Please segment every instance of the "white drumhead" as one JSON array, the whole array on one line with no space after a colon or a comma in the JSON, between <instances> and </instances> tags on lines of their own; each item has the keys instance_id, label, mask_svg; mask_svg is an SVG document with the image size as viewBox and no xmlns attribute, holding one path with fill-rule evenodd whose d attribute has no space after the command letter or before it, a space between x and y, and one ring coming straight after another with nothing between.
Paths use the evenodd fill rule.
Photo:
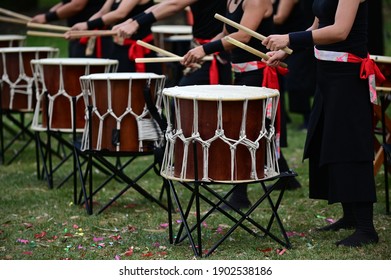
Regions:
<instances>
[{"instance_id":1,"label":"white drumhead","mask_svg":"<svg viewBox=\"0 0 391 280\"><path fill-rule=\"evenodd\" d=\"M0 52L3 53L8 53L25 52L30 52L49 51L58 51L58 49L57 48L47 47L7 47L3 48L0 48Z\"/></svg>"},{"instance_id":2,"label":"white drumhead","mask_svg":"<svg viewBox=\"0 0 391 280\"><path fill-rule=\"evenodd\" d=\"M151 31L154 33L173 34L191 34L192 32L192 26L188 25L155 25L151 27Z\"/></svg>"},{"instance_id":3,"label":"white drumhead","mask_svg":"<svg viewBox=\"0 0 391 280\"><path fill-rule=\"evenodd\" d=\"M391 57L384 56L370 55L370 58L374 60L375 62L390 63L391 63Z\"/></svg>"},{"instance_id":4,"label":"white drumhead","mask_svg":"<svg viewBox=\"0 0 391 280\"><path fill-rule=\"evenodd\" d=\"M127 72L120 72L118 73L98 73L87 75L81 76L80 79L82 80L86 79L97 80L108 80L106 79L113 80L125 80L146 79L152 79L165 78L165 76L164 75L160 75L153 73L147 73Z\"/></svg>"},{"instance_id":5,"label":"white drumhead","mask_svg":"<svg viewBox=\"0 0 391 280\"><path fill-rule=\"evenodd\" d=\"M26 38L26 36L18 35L0 35L0 41L6 41L21 40L25 40Z\"/></svg>"},{"instance_id":6,"label":"white drumhead","mask_svg":"<svg viewBox=\"0 0 391 280\"><path fill-rule=\"evenodd\" d=\"M191 99L211 101L224 100L228 101L243 100L250 100L265 99L270 97L279 96L279 90L262 87L257 87L237 85L196 85L194 86L179 86L168 88L163 89L163 94L169 96L175 97L181 99Z\"/></svg>"},{"instance_id":7,"label":"white drumhead","mask_svg":"<svg viewBox=\"0 0 391 280\"><path fill-rule=\"evenodd\" d=\"M45 58L43 59L33 60L30 62L34 64L49 65L100 65L113 65L118 63L118 61L116 60L111 59L91 58Z\"/></svg>"}]
</instances>

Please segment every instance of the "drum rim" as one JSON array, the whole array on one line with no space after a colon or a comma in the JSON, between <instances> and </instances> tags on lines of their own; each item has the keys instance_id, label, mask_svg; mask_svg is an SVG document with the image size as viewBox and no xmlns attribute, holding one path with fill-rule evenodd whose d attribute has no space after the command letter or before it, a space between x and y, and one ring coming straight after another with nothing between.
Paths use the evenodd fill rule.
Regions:
<instances>
[{"instance_id":1,"label":"drum rim","mask_svg":"<svg viewBox=\"0 0 391 280\"><path fill-rule=\"evenodd\" d=\"M151 27L151 31L154 33L169 34L191 34L192 32L192 26L190 25L170 25L164 24L162 25L155 25ZM176 31L175 29L176 27Z\"/></svg>"},{"instance_id":2,"label":"drum rim","mask_svg":"<svg viewBox=\"0 0 391 280\"><path fill-rule=\"evenodd\" d=\"M25 40L26 38L26 36L22 35L4 34L0 34L0 41L4 41L12 39L18 39Z\"/></svg>"},{"instance_id":3,"label":"drum rim","mask_svg":"<svg viewBox=\"0 0 391 280\"><path fill-rule=\"evenodd\" d=\"M165 76L150 72L142 72L144 73L138 72L110 72L108 73L93 73L88 75L84 75L80 77L80 80L105 80L109 79L110 80L126 80L133 79L131 80L157 78L155 79L161 78L165 78Z\"/></svg>"},{"instance_id":4,"label":"drum rim","mask_svg":"<svg viewBox=\"0 0 391 280\"><path fill-rule=\"evenodd\" d=\"M27 52L46 51L59 51L59 49L54 47L43 46L39 47L40 46L34 47L30 46L28 47L24 46L26 47L6 47L0 48L0 53L10 53L23 52Z\"/></svg>"},{"instance_id":5,"label":"drum rim","mask_svg":"<svg viewBox=\"0 0 391 280\"><path fill-rule=\"evenodd\" d=\"M63 65L71 66L100 65L113 65L118 64L118 60L102 58L74 58L65 57L61 58L46 58L30 60L32 64L49 65Z\"/></svg>"},{"instance_id":6,"label":"drum rim","mask_svg":"<svg viewBox=\"0 0 391 280\"><path fill-rule=\"evenodd\" d=\"M370 55L371 60L372 59L376 62L387 63L391 63L391 57L387 56L377 55Z\"/></svg>"},{"instance_id":7,"label":"drum rim","mask_svg":"<svg viewBox=\"0 0 391 280\"><path fill-rule=\"evenodd\" d=\"M180 99L192 100L211 101L220 101L218 100L227 101L232 101L255 100L260 100L269 98L279 96L279 91L276 89L272 89L264 87L260 87L241 85L195 85L191 86L177 86L163 89L163 95L174 97ZM257 93L241 97L235 96L212 96L209 91L207 95L203 95L202 88L211 88L213 87L218 87L221 89L233 90L236 88L244 89L244 88L252 90ZM188 91L185 90L189 88L198 88L202 90L198 91L202 94L199 95L193 93L191 97ZM184 90L179 93L179 89ZM258 91L262 91L260 96Z\"/></svg>"}]
</instances>

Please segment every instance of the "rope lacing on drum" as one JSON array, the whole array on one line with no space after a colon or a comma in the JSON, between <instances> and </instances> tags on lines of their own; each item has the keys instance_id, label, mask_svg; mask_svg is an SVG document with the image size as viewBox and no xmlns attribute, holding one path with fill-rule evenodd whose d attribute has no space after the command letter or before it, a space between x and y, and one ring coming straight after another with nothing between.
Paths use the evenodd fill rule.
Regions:
<instances>
[{"instance_id":1,"label":"rope lacing on drum","mask_svg":"<svg viewBox=\"0 0 391 280\"><path fill-rule=\"evenodd\" d=\"M217 117L217 124L214 136L209 139L202 139L198 131L199 126L198 115L198 103L196 99L193 99L193 123L192 132L190 137L185 137L183 133L181 119L181 109L178 98L173 97L173 101L175 113L175 129L169 117L168 120L168 126L166 136L167 145L163 160L163 167L160 174L167 176L172 177L174 173L174 147L177 140L182 141L184 147L183 156L179 178L183 180L187 179L187 166L190 144L194 142L198 143L202 146L203 155L202 164L203 168L202 173L202 180L206 181L210 181L208 175L209 149L213 142L219 139L228 145L230 150L231 165L230 176L231 181L236 180L237 162L237 147L242 144L247 148L251 156L251 170L250 179L259 180L257 172L257 162L256 153L260 147L260 141L264 138L266 143L265 162L265 177L269 177L274 176L279 173L277 161L276 162L277 154L276 149L274 124L277 110L278 98L267 98L262 102L263 110L267 116L262 119L261 129L257 138L253 141L247 138L246 133L246 123L248 108L248 100L243 100L243 111L239 139L231 139L225 135L223 126L222 107L222 99L218 100ZM164 103L168 116L172 115L171 108L169 100L164 99ZM266 129L266 118L270 119L270 125Z\"/></svg>"},{"instance_id":2,"label":"rope lacing on drum","mask_svg":"<svg viewBox=\"0 0 391 280\"><path fill-rule=\"evenodd\" d=\"M86 104L89 104L88 99L92 99L92 114L99 119L99 126L97 136L97 142L95 147L98 151L102 149L104 122L108 117L112 117L116 123L116 128L119 132L121 129L121 121L127 116L131 116L136 120L138 129L139 151L143 151L143 141L155 141L158 146L163 139L163 134L158 126L154 122L153 118L145 118L150 115L146 105L144 107L140 115L136 114L132 108L132 79L129 79L127 97L127 106L121 115L117 116L113 110L112 95L112 85L109 76L106 81L107 85L107 110L101 114L97 107L96 100L90 97L86 100ZM164 83L164 79L158 79L155 85L155 95L158 96L156 106L159 112L163 111L160 102L162 101L161 94ZM91 96L91 92L95 92L95 84L89 79L87 84L83 85L84 90L90 89L87 95ZM85 129L86 133L84 132L82 149L88 149L89 142L87 138L88 132L88 128L87 121ZM119 141L115 147L116 151L120 151L120 144ZM151 84L151 78L146 83ZM86 113L86 119L88 122L88 116Z\"/></svg>"},{"instance_id":3,"label":"rope lacing on drum","mask_svg":"<svg viewBox=\"0 0 391 280\"><path fill-rule=\"evenodd\" d=\"M6 66L7 65L5 53L2 53L3 67L3 74L0 80L2 84L3 83L7 83L10 88L10 98L8 108L13 110L14 98L16 93L23 94L27 96L27 108L24 109L32 110L32 96L33 98L32 86L34 81L34 77L28 77L25 72L22 53L20 51L18 54L19 70L19 74L16 80L12 82L9 77ZM23 81L27 84L18 84Z\"/></svg>"}]
</instances>

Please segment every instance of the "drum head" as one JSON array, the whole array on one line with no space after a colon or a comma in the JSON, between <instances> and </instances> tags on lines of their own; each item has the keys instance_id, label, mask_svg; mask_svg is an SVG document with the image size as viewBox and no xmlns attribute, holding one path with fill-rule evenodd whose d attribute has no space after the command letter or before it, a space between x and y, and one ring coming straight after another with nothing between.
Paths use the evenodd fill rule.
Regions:
<instances>
[{"instance_id":1,"label":"drum head","mask_svg":"<svg viewBox=\"0 0 391 280\"><path fill-rule=\"evenodd\" d=\"M278 90L261 87L240 86L230 85L197 85L195 86L187 86L166 88L163 90L163 94L169 96L175 97L179 99L192 99L210 101L217 101L219 100L230 101L251 100L264 99L280 95Z\"/></svg>"},{"instance_id":2,"label":"drum head","mask_svg":"<svg viewBox=\"0 0 391 280\"><path fill-rule=\"evenodd\" d=\"M108 80L106 79L113 80L122 80L149 79L154 79L163 78L166 76L162 75L158 75L154 73L146 73L126 72L122 72L120 73L99 73L82 76L79 78L82 80L89 80L87 79L96 80Z\"/></svg>"},{"instance_id":3,"label":"drum head","mask_svg":"<svg viewBox=\"0 0 391 280\"><path fill-rule=\"evenodd\" d=\"M49 65L76 65L74 66L83 65L113 65L119 63L117 62L119 61L110 59L90 58L47 58L45 59L33 60L30 62L34 64Z\"/></svg>"},{"instance_id":4,"label":"drum head","mask_svg":"<svg viewBox=\"0 0 391 280\"><path fill-rule=\"evenodd\" d=\"M0 53L19 53L28 52L43 52L48 51L46 52L54 51L58 51L58 49L50 47L7 47L3 48L0 48Z\"/></svg>"}]
</instances>

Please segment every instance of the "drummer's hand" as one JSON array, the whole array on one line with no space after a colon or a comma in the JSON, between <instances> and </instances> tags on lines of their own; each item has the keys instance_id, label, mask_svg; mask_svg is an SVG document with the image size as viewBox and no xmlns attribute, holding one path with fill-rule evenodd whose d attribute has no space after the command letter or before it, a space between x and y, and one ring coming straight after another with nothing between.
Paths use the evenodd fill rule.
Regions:
<instances>
[{"instance_id":1,"label":"drummer's hand","mask_svg":"<svg viewBox=\"0 0 391 280\"><path fill-rule=\"evenodd\" d=\"M285 34L286 35L271 35L262 41L262 44L268 49L274 51L276 51L288 46L289 44L289 35Z\"/></svg>"},{"instance_id":2,"label":"drummer's hand","mask_svg":"<svg viewBox=\"0 0 391 280\"><path fill-rule=\"evenodd\" d=\"M283 51L279 50L280 51L274 51L265 53L269 56L269 59L266 61L267 65L274 67L276 67L279 65L280 61L286 58L287 54Z\"/></svg>"},{"instance_id":3,"label":"drummer's hand","mask_svg":"<svg viewBox=\"0 0 391 280\"><path fill-rule=\"evenodd\" d=\"M46 23L46 19L45 14L39 14L35 16L31 19L31 22L40 23L40 24L44 24Z\"/></svg>"},{"instance_id":4,"label":"drummer's hand","mask_svg":"<svg viewBox=\"0 0 391 280\"><path fill-rule=\"evenodd\" d=\"M184 56L182 62L181 60L181 64L187 67L189 67L193 64L201 62L203 57L206 55L202 46L198 46L188 51L188 53Z\"/></svg>"},{"instance_id":5,"label":"drummer's hand","mask_svg":"<svg viewBox=\"0 0 391 280\"><path fill-rule=\"evenodd\" d=\"M113 27L112 30L116 30L119 37L125 38L129 38L130 37L138 31L139 25L137 21L129 20L131 21L128 21L124 24L120 24Z\"/></svg>"},{"instance_id":6,"label":"drummer's hand","mask_svg":"<svg viewBox=\"0 0 391 280\"><path fill-rule=\"evenodd\" d=\"M71 27L71 30L81 31L86 30L88 30L88 27L87 22L80 22L78 23L77 23Z\"/></svg>"}]
</instances>

